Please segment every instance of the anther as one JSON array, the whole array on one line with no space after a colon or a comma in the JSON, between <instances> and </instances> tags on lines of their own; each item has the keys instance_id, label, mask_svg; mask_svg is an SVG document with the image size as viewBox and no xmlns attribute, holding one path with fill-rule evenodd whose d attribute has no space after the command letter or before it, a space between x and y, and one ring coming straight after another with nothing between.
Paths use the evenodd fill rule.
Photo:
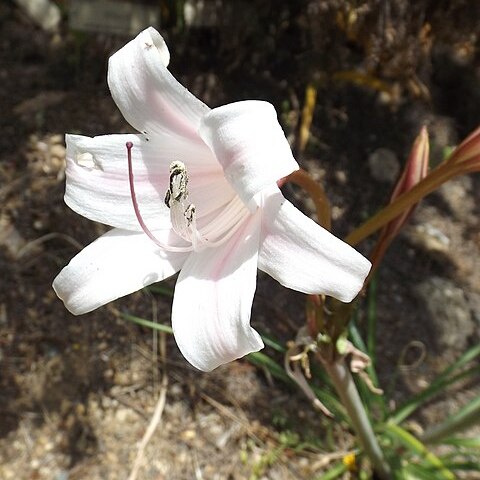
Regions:
<instances>
[{"instance_id":1,"label":"anther","mask_svg":"<svg viewBox=\"0 0 480 480\"><path fill-rule=\"evenodd\" d=\"M194 219L195 215L195 206L192 204L190 204L187 208L184 213L185 218L187 222L187 227L190 227Z\"/></svg>"}]
</instances>

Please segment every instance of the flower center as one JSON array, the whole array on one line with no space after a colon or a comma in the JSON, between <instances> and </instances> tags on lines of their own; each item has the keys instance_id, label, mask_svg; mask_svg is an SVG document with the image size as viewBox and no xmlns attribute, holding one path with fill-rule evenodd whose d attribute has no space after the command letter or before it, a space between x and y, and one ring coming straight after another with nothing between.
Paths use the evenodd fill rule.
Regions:
<instances>
[{"instance_id":1,"label":"flower center","mask_svg":"<svg viewBox=\"0 0 480 480\"><path fill-rule=\"evenodd\" d=\"M132 142L126 142L130 192L136 217L144 233L156 244L167 251L184 252L193 250L198 251L208 247L214 247L222 244L230 238L242 224L244 219L250 214L244 206L239 197L235 196L210 223L206 224L201 230L197 227L196 206L192 203L188 203L188 175L185 163L178 161L171 162L170 169L169 185L166 192L164 202L169 209L172 228L181 238L188 242L192 246L177 247L161 242L148 228L140 212L135 191L132 160Z\"/></svg>"}]
</instances>

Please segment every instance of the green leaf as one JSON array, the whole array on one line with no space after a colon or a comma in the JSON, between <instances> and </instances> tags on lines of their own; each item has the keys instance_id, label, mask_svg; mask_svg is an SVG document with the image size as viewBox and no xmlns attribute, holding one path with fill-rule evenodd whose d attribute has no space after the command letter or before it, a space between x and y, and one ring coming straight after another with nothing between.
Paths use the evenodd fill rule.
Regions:
<instances>
[{"instance_id":1,"label":"green leaf","mask_svg":"<svg viewBox=\"0 0 480 480\"><path fill-rule=\"evenodd\" d=\"M295 382L288 376L283 367L274 360L262 352L254 352L249 354L245 357L249 362L256 366L266 369L273 377L278 379L291 386L297 386ZM323 388L320 388L315 385L310 384L311 389L322 403L339 419L344 421L348 421L344 408L337 398L331 393L327 387Z\"/></svg>"},{"instance_id":2,"label":"green leaf","mask_svg":"<svg viewBox=\"0 0 480 480\"><path fill-rule=\"evenodd\" d=\"M459 461L455 462L447 462L443 464L451 470L457 471L455 472L462 471L468 471L479 472L480 470L480 464L479 462L471 461Z\"/></svg>"},{"instance_id":3,"label":"green leaf","mask_svg":"<svg viewBox=\"0 0 480 480\"><path fill-rule=\"evenodd\" d=\"M265 345L271 348L280 353L284 353L286 350L285 346L275 339L264 333L260 333L260 335Z\"/></svg>"},{"instance_id":4,"label":"green leaf","mask_svg":"<svg viewBox=\"0 0 480 480\"><path fill-rule=\"evenodd\" d=\"M420 458L427 466L431 474L434 470L435 479L454 480L455 478L454 474L449 470L445 466L438 457L428 450L426 446L420 441L403 428L391 422L385 423L385 431L391 438L396 440L405 447Z\"/></svg>"},{"instance_id":5,"label":"green leaf","mask_svg":"<svg viewBox=\"0 0 480 480\"><path fill-rule=\"evenodd\" d=\"M480 436L472 438L451 438L445 439L442 443L446 445L450 445L461 448L474 449L480 454Z\"/></svg>"},{"instance_id":6,"label":"green leaf","mask_svg":"<svg viewBox=\"0 0 480 480\"><path fill-rule=\"evenodd\" d=\"M333 480L337 478L341 475L347 470L347 466L342 462L338 462L337 464L332 467L329 471L316 478L315 480Z\"/></svg>"},{"instance_id":7,"label":"green leaf","mask_svg":"<svg viewBox=\"0 0 480 480\"><path fill-rule=\"evenodd\" d=\"M420 465L415 463L410 463L405 466L402 472L404 474L399 478L407 480L432 480L438 478L432 475L432 471L430 468L426 468L424 465Z\"/></svg>"},{"instance_id":8,"label":"green leaf","mask_svg":"<svg viewBox=\"0 0 480 480\"><path fill-rule=\"evenodd\" d=\"M442 422L427 430L421 439L426 443L437 443L441 442L443 438L452 436L459 431L466 429L474 425L480 421L480 396L475 398L460 409L455 413Z\"/></svg>"},{"instance_id":9,"label":"green leaf","mask_svg":"<svg viewBox=\"0 0 480 480\"><path fill-rule=\"evenodd\" d=\"M146 287L150 292L166 296L172 298L173 298L174 294L174 289L166 285L162 282L159 282Z\"/></svg>"},{"instance_id":10,"label":"green leaf","mask_svg":"<svg viewBox=\"0 0 480 480\"><path fill-rule=\"evenodd\" d=\"M261 352L252 352L245 357L248 361L254 365L265 369L270 372L272 376L288 384L293 384L293 381L289 377L282 366L280 365L274 360L265 354Z\"/></svg>"},{"instance_id":11,"label":"green leaf","mask_svg":"<svg viewBox=\"0 0 480 480\"><path fill-rule=\"evenodd\" d=\"M166 325L150 321L130 314L125 312L120 313L121 318L145 327L165 332L173 335L173 331L171 327Z\"/></svg>"},{"instance_id":12,"label":"green leaf","mask_svg":"<svg viewBox=\"0 0 480 480\"><path fill-rule=\"evenodd\" d=\"M371 280L368 291L367 316L367 353L371 360L373 366L375 366L376 360L376 335L377 313L377 279L375 275Z\"/></svg>"},{"instance_id":13,"label":"green leaf","mask_svg":"<svg viewBox=\"0 0 480 480\"><path fill-rule=\"evenodd\" d=\"M466 378L473 377L480 372L480 367L475 366L454 375L454 373L464 367L473 360L480 355L480 343L467 351L455 362L441 373L425 390L414 396L398 408L390 415L389 420L394 423L400 423L410 416L414 411L440 393L443 393L446 387Z\"/></svg>"}]
</instances>

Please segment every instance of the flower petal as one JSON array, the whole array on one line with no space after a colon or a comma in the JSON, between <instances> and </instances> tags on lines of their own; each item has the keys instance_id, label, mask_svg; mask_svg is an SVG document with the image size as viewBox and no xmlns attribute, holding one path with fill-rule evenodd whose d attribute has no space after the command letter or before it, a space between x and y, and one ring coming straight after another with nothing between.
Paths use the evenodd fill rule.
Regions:
<instances>
[{"instance_id":1,"label":"flower petal","mask_svg":"<svg viewBox=\"0 0 480 480\"><path fill-rule=\"evenodd\" d=\"M169 179L169 166L173 159L187 163L190 178L189 187L190 201L198 205L197 214L200 219L225 205L236 195L224 177L220 167L205 168L202 164L192 164L191 159L200 159L203 152L194 146L180 145L173 141L160 145L153 141L147 141L143 135L108 135L91 138L77 135L66 135L67 151L66 187L65 200L68 206L78 213L92 220L118 228L140 231L140 226L134 212L129 186L126 141L133 142L132 154L135 190L141 213L150 229L166 228L170 226L170 212L163 202ZM211 152L205 147L210 157Z\"/></svg>"},{"instance_id":2,"label":"flower petal","mask_svg":"<svg viewBox=\"0 0 480 480\"><path fill-rule=\"evenodd\" d=\"M211 248L191 254L184 265L177 281L172 309L172 325L177 343L184 357L195 367L204 371L210 371L218 366L263 348L263 343L257 332L249 326L251 309L256 282L260 214L250 217L234 236L218 248Z\"/></svg>"},{"instance_id":3,"label":"flower petal","mask_svg":"<svg viewBox=\"0 0 480 480\"><path fill-rule=\"evenodd\" d=\"M161 250L144 233L135 233L117 229L113 229L89 245L73 258L54 280L53 285L54 290L70 312L76 315L87 313L111 301L140 289L155 282L160 281L176 273L181 267L190 253L174 253Z\"/></svg>"},{"instance_id":4,"label":"flower petal","mask_svg":"<svg viewBox=\"0 0 480 480\"><path fill-rule=\"evenodd\" d=\"M332 296L344 302L349 302L358 294L371 267L370 262L358 252L307 217L283 197L279 189L263 194L264 204L262 226L262 235L258 267L270 275L286 287L309 294L324 294Z\"/></svg>"},{"instance_id":5,"label":"flower petal","mask_svg":"<svg viewBox=\"0 0 480 480\"><path fill-rule=\"evenodd\" d=\"M140 132L150 135L165 133L181 136L197 144L202 144L197 132L201 117L210 109L182 86L171 74L167 69L170 56L168 49L162 36L151 27L142 32L110 58L108 72L108 83L115 102L127 121Z\"/></svg>"},{"instance_id":6,"label":"flower petal","mask_svg":"<svg viewBox=\"0 0 480 480\"><path fill-rule=\"evenodd\" d=\"M213 109L203 117L200 129L200 134L206 143L213 151L218 161L222 166L227 179L245 204L252 208L257 202L251 199L264 188L274 183L299 168L297 163L293 157L289 144L282 129L277 120L276 112L273 106L267 102L259 101L243 101Z\"/></svg>"}]
</instances>

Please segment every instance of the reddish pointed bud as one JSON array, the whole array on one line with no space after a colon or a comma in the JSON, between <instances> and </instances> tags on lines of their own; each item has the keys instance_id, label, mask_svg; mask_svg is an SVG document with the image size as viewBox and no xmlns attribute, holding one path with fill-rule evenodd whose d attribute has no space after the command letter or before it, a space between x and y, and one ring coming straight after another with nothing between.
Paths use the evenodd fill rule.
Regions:
<instances>
[{"instance_id":1,"label":"reddish pointed bud","mask_svg":"<svg viewBox=\"0 0 480 480\"><path fill-rule=\"evenodd\" d=\"M423 179L427 176L429 160L429 142L428 133L425 125L415 140L405 167L395 187L389 202L392 203L401 195L409 191ZM414 205L408 209L387 224L382 230L376 246L372 254L371 260L373 265L371 273L375 270L389 245L412 215L416 205Z\"/></svg>"},{"instance_id":2,"label":"reddish pointed bud","mask_svg":"<svg viewBox=\"0 0 480 480\"><path fill-rule=\"evenodd\" d=\"M414 143L405 167L400 178L395 187L390 200L391 203L404 193L410 190L423 179L427 176L429 161L429 142L428 133L425 125L421 130ZM406 222L413 212L415 205L391 222L386 226L396 235L400 229Z\"/></svg>"},{"instance_id":3,"label":"reddish pointed bud","mask_svg":"<svg viewBox=\"0 0 480 480\"><path fill-rule=\"evenodd\" d=\"M478 127L455 149L447 160L446 163L453 165L461 165L465 173L476 171L480 171L480 127Z\"/></svg>"}]
</instances>

